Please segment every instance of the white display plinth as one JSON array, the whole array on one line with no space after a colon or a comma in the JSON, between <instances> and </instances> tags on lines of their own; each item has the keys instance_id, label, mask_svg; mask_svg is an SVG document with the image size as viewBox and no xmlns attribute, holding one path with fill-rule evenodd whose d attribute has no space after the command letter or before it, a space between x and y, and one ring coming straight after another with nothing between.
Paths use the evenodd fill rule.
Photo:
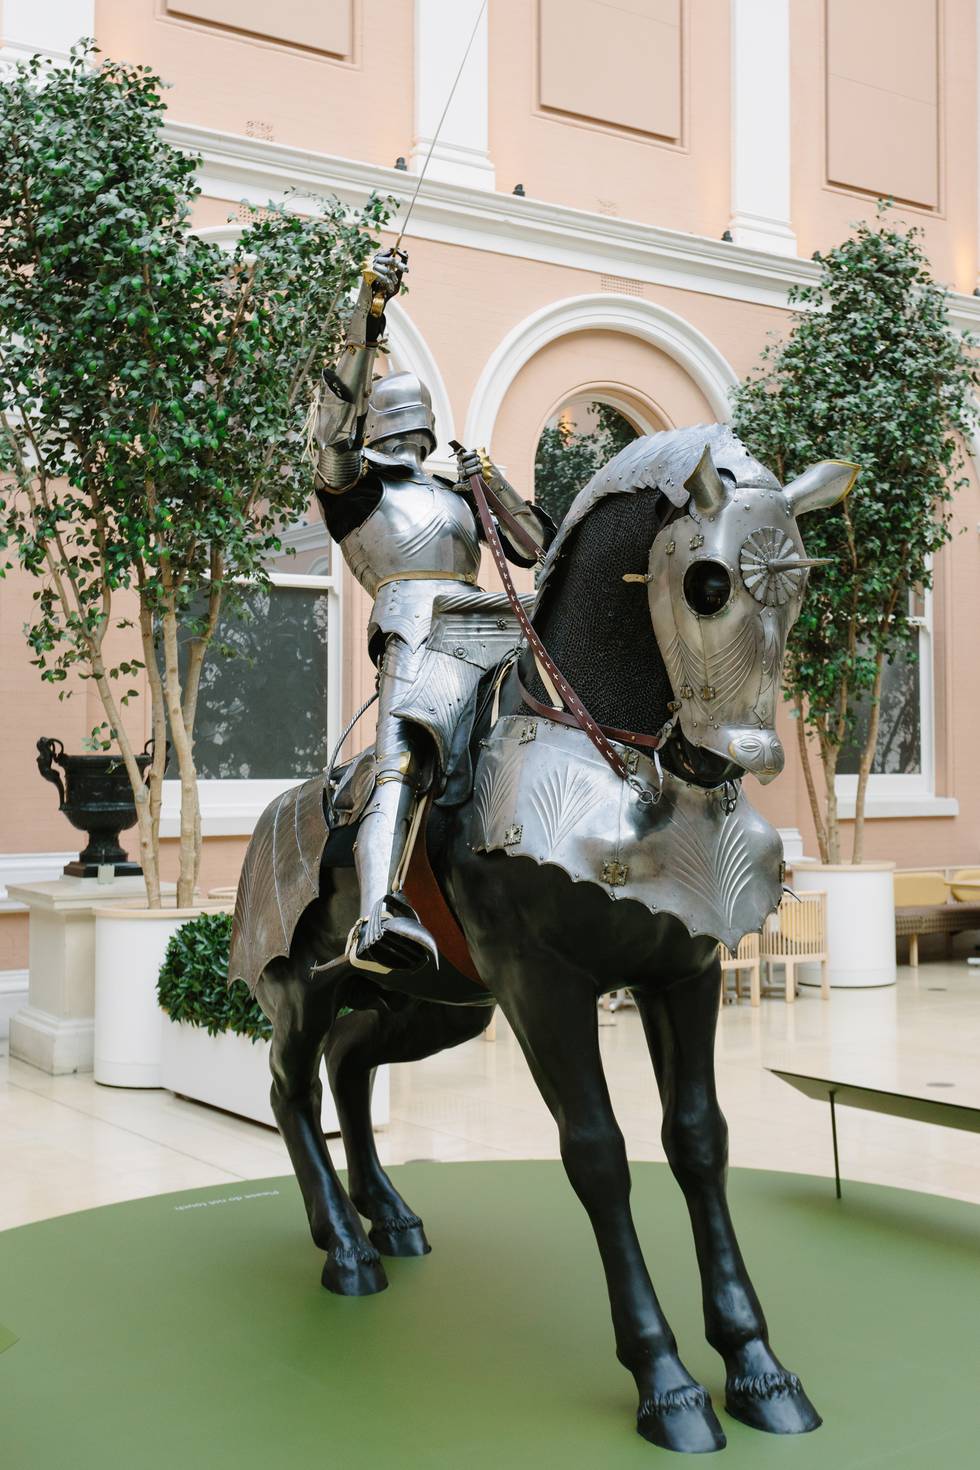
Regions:
<instances>
[{"instance_id":1,"label":"white display plinth","mask_svg":"<svg viewBox=\"0 0 980 1470\"><path fill-rule=\"evenodd\" d=\"M894 862L871 862L855 865L827 865L809 860L796 859L793 863L792 887L799 891L824 890L827 897L827 945L830 988L868 988L894 985L896 980L894 880ZM818 964L804 964L798 968L802 985L820 985L820 968Z\"/></svg>"},{"instance_id":2,"label":"white display plinth","mask_svg":"<svg viewBox=\"0 0 980 1470\"><path fill-rule=\"evenodd\" d=\"M135 902L146 896L142 877L123 877L105 885L93 878L62 877L56 880L8 886L9 897L29 907L29 1004L11 1017L9 1044L10 1055L55 1075L93 1069L95 992L95 909ZM174 884L165 884L164 891L174 892Z\"/></svg>"}]
</instances>

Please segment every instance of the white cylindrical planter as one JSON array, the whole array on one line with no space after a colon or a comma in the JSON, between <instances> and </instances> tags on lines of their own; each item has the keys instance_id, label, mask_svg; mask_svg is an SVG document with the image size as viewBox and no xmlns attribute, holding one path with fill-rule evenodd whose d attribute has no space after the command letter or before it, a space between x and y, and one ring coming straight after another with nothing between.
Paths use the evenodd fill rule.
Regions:
<instances>
[{"instance_id":1,"label":"white cylindrical planter","mask_svg":"<svg viewBox=\"0 0 980 1470\"><path fill-rule=\"evenodd\" d=\"M273 1127L277 1126L270 1102L270 1043L227 1032L212 1036L204 1028L184 1022L175 1023L162 1012L162 1086L182 1096ZM389 1090L388 1067L378 1068L372 1096L372 1118L376 1127L389 1122ZM321 1063L323 1098L321 1118L323 1131L328 1134L339 1133L339 1124L326 1076L325 1064Z\"/></svg>"},{"instance_id":2,"label":"white cylindrical planter","mask_svg":"<svg viewBox=\"0 0 980 1470\"><path fill-rule=\"evenodd\" d=\"M161 1088L161 1037L162 1015L157 1002L156 984L168 941L183 923L202 914L201 908L155 910L119 907L95 909L95 1005L93 1079L105 1085L139 1088Z\"/></svg>"},{"instance_id":3,"label":"white cylindrical planter","mask_svg":"<svg viewBox=\"0 0 980 1470\"><path fill-rule=\"evenodd\" d=\"M797 859L793 865L792 887L797 891L824 890L827 896L827 936L829 983L832 988L866 988L894 985L896 980L893 862L871 862L854 865L828 865ZM820 982L819 964L801 966L799 971L801 984L817 986Z\"/></svg>"}]
</instances>

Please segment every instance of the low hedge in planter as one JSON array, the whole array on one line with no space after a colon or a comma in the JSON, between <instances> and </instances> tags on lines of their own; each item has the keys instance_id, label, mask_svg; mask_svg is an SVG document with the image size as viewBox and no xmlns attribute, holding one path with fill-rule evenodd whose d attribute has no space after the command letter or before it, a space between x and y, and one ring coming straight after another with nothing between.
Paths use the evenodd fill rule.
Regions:
<instances>
[{"instance_id":1,"label":"low hedge in planter","mask_svg":"<svg viewBox=\"0 0 980 1470\"><path fill-rule=\"evenodd\" d=\"M242 981L229 986L227 981L232 915L224 913L202 915L183 924L168 944L157 984L159 1004L172 1020L204 1028L213 1036L229 1032L249 1037L253 1041L268 1040L272 1033L271 1024Z\"/></svg>"}]
</instances>

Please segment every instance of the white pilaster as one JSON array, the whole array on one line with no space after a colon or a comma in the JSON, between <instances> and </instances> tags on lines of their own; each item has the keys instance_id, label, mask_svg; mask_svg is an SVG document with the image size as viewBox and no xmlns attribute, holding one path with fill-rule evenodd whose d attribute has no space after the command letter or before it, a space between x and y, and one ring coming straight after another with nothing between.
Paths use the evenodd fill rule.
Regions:
<instances>
[{"instance_id":1,"label":"white pilaster","mask_svg":"<svg viewBox=\"0 0 980 1470\"><path fill-rule=\"evenodd\" d=\"M730 228L735 244L788 255L797 254L797 244L791 221L790 190L791 163L790 106L790 0L731 0L732 42L732 217Z\"/></svg>"},{"instance_id":2,"label":"white pilaster","mask_svg":"<svg viewBox=\"0 0 980 1470\"><path fill-rule=\"evenodd\" d=\"M26 57L38 52L54 59L63 60L81 37L93 37L95 30L95 0L2 0L2 28L3 48L7 58Z\"/></svg>"},{"instance_id":3,"label":"white pilaster","mask_svg":"<svg viewBox=\"0 0 980 1470\"><path fill-rule=\"evenodd\" d=\"M417 173L422 167L481 9L482 0L415 0L415 137L409 165ZM488 21L484 10L429 164L427 178L491 190L495 188L495 173L489 156L488 103Z\"/></svg>"}]
</instances>

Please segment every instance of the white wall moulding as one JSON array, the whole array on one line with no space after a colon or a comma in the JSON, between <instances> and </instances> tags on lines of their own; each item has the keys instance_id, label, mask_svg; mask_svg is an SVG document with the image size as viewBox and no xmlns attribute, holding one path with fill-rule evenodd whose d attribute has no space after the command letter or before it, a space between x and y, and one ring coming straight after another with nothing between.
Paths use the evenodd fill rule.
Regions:
<instances>
[{"instance_id":1,"label":"white wall moulding","mask_svg":"<svg viewBox=\"0 0 980 1470\"><path fill-rule=\"evenodd\" d=\"M266 0L164 0L163 11L168 18L199 23L221 30L326 54L339 59L349 59L353 51L353 0L320 0L313 6L306 0L277 0L273 6Z\"/></svg>"},{"instance_id":2,"label":"white wall moulding","mask_svg":"<svg viewBox=\"0 0 980 1470\"><path fill-rule=\"evenodd\" d=\"M473 35L472 44L434 146L426 177L492 191L495 187L495 175L489 155L488 14L481 0L415 0L415 138L410 159L410 169L420 172L433 141L454 80Z\"/></svg>"},{"instance_id":3,"label":"white wall moulding","mask_svg":"<svg viewBox=\"0 0 980 1470\"><path fill-rule=\"evenodd\" d=\"M9 1036L9 1023L12 1016L26 1005L28 997L29 981L29 972L25 969L13 969L0 972L0 1041Z\"/></svg>"},{"instance_id":4,"label":"white wall moulding","mask_svg":"<svg viewBox=\"0 0 980 1470\"><path fill-rule=\"evenodd\" d=\"M732 367L714 345L685 319L654 302L604 292L559 300L531 314L506 336L488 360L474 390L464 436L467 444L491 444L495 422L506 392L521 368L548 344L564 336L590 330L609 330L638 338L659 349L678 363L701 389L719 420L729 418L729 389L738 380Z\"/></svg>"},{"instance_id":5,"label":"white wall moulding","mask_svg":"<svg viewBox=\"0 0 980 1470\"><path fill-rule=\"evenodd\" d=\"M827 182L881 196L887 195L934 210L939 205L940 185L939 52L939 0L904 0L898 15L894 0L826 0L827 42Z\"/></svg>"},{"instance_id":6,"label":"white wall moulding","mask_svg":"<svg viewBox=\"0 0 980 1470\"><path fill-rule=\"evenodd\" d=\"M676 144L682 139L682 0L634 0L630 6L609 5L597 0L538 0L538 83L540 108L589 122ZM596 65L598 56L615 57L615 65Z\"/></svg>"},{"instance_id":7,"label":"white wall moulding","mask_svg":"<svg viewBox=\"0 0 980 1470\"><path fill-rule=\"evenodd\" d=\"M784 309L789 287L814 282L820 273L816 263L774 250L730 243L617 217L451 183L427 176L411 221L411 236L508 256L551 263L599 275L604 274ZM287 188L299 191L293 207L315 210L317 198L329 193L356 207L373 190L407 201L415 182L398 170L189 124L168 121L164 133L173 144L203 157L199 179L204 195L236 205L242 198L258 205L284 198ZM980 298L951 292L950 309L954 324L961 330L980 331Z\"/></svg>"},{"instance_id":8,"label":"white wall moulding","mask_svg":"<svg viewBox=\"0 0 980 1470\"><path fill-rule=\"evenodd\" d=\"M0 30L5 50L11 58L41 53L50 58L64 59L79 39L95 35L95 0L4 0L0 12Z\"/></svg>"},{"instance_id":9,"label":"white wall moulding","mask_svg":"<svg viewBox=\"0 0 980 1470\"><path fill-rule=\"evenodd\" d=\"M8 893L8 886L53 881L61 876L65 865L78 858L78 850L72 852L0 853L0 913L27 912L27 907L24 903L14 899Z\"/></svg>"},{"instance_id":10,"label":"white wall moulding","mask_svg":"<svg viewBox=\"0 0 980 1470\"><path fill-rule=\"evenodd\" d=\"M953 797L924 794L920 795L869 796L865 804L865 814L868 819L913 818L952 818L959 815L959 801ZM852 820L855 815L855 801L853 797L838 798L839 816L844 820Z\"/></svg>"},{"instance_id":11,"label":"white wall moulding","mask_svg":"<svg viewBox=\"0 0 980 1470\"><path fill-rule=\"evenodd\" d=\"M732 0L732 218L730 227L735 243L795 256L797 244L791 221L790 196L790 49L789 0Z\"/></svg>"},{"instance_id":12,"label":"white wall moulding","mask_svg":"<svg viewBox=\"0 0 980 1470\"><path fill-rule=\"evenodd\" d=\"M202 829L204 837L249 835L265 807L284 791L300 783L300 778L266 779L228 779L199 780ZM176 780L165 780L163 786L160 832L162 837L171 839L180 835L180 783Z\"/></svg>"}]
</instances>

